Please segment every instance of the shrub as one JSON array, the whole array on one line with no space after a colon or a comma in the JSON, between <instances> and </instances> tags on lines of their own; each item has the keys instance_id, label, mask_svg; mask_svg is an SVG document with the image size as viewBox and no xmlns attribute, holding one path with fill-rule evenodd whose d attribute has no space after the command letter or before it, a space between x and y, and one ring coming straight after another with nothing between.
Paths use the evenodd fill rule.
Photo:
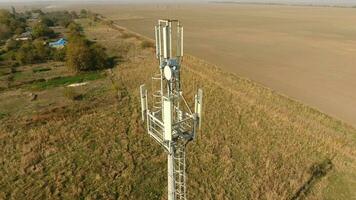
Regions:
<instances>
[{"instance_id":1,"label":"shrub","mask_svg":"<svg viewBox=\"0 0 356 200\"><path fill-rule=\"evenodd\" d=\"M123 32L125 33L122 33L121 37L125 39L135 37L135 35L131 33Z\"/></svg>"},{"instance_id":2,"label":"shrub","mask_svg":"<svg viewBox=\"0 0 356 200\"><path fill-rule=\"evenodd\" d=\"M78 36L82 36L82 31L83 31L82 27L78 24L74 22L73 22L71 23L70 23L67 27L69 31L68 39L69 38Z\"/></svg>"},{"instance_id":3,"label":"shrub","mask_svg":"<svg viewBox=\"0 0 356 200\"><path fill-rule=\"evenodd\" d=\"M110 20L109 20L102 22L106 25L110 26L110 27L114 25L114 21Z\"/></svg>"},{"instance_id":4,"label":"shrub","mask_svg":"<svg viewBox=\"0 0 356 200\"><path fill-rule=\"evenodd\" d=\"M0 23L3 24L9 24L10 19L13 17L9 11L4 9L1 9L0 12Z\"/></svg>"},{"instance_id":5,"label":"shrub","mask_svg":"<svg viewBox=\"0 0 356 200\"><path fill-rule=\"evenodd\" d=\"M66 98L74 101L75 100L81 100L83 99L83 95L82 94L78 94L75 90L75 89L67 87L65 87L63 93L63 94Z\"/></svg>"},{"instance_id":6,"label":"shrub","mask_svg":"<svg viewBox=\"0 0 356 200\"><path fill-rule=\"evenodd\" d=\"M79 16L82 18L86 18L88 15L88 11L84 9L83 8L80 12Z\"/></svg>"},{"instance_id":7,"label":"shrub","mask_svg":"<svg viewBox=\"0 0 356 200\"><path fill-rule=\"evenodd\" d=\"M50 68L36 68L32 69L32 71L33 73L37 73L42 72L49 71L52 69Z\"/></svg>"},{"instance_id":8,"label":"shrub","mask_svg":"<svg viewBox=\"0 0 356 200\"><path fill-rule=\"evenodd\" d=\"M32 33L33 37L37 38L44 37L48 37L50 38L54 36L54 31L47 26L46 24L40 22L36 24L35 24L33 28Z\"/></svg>"},{"instance_id":9,"label":"shrub","mask_svg":"<svg viewBox=\"0 0 356 200\"><path fill-rule=\"evenodd\" d=\"M105 51L105 48L97 44L95 44L90 47L93 61L94 69L103 69L107 67L108 67L108 57Z\"/></svg>"},{"instance_id":10,"label":"shrub","mask_svg":"<svg viewBox=\"0 0 356 200\"><path fill-rule=\"evenodd\" d=\"M10 37L11 35L11 30L8 26L4 24L0 24L0 40L4 40Z\"/></svg>"},{"instance_id":11,"label":"shrub","mask_svg":"<svg viewBox=\"0 0 356 200\"><path fill-rule=\"evenodd\" d=\"M1 56L0 57L2 61L7 61L16 60L16 52L12 50L13 51L2 52Z\"/></svg>"},{"instance_id":12,"label":"shrub","mask_svg":"<svg viewBox=\"0 0 356 200\"><path fill-rule=\"evenodd\" d=\"M53 20L46 16L43 16L41 20L41 22L49 27L52 26L56 25L55 24Z\"/></svg>"},{"instance_id":13,"label":"shrub","mask_svg":"<svg viewBox=\"0 0 356 200\"><path fill-rule=\"evenodd\" d=\"M77 13L75 11L71 11L70 14L72 18L73 19L77 19L78 17Z\"/></svg>"},{"instance_id":14,"label":"shrub","mask_svg":"<svg viewBox=\"0 0 356 200\"><path fill-rule=\"evenodd\" d=\"M15 34L20 34L25 30L26 24L24 19L22 18L15 18L15 16L8 11L3 9L0 9L0 39L2 40L10 38L12 34L17 33Z\"/></svg>"},{"instance_id":15,"label":"shrub","mask_svg":"<svg viewBox=\"0 0 356 200\"><path fill-rule=\"evenodd\" d=\"M66 55L66 46L65 48L57 49L53 49L51 52L51 58L56 61L65 61Z\"/></svg>"},{"instance_id":16,"label":"shrub","mask_svg":"<svg viewBox=\"0 0 356 200\"><path fill-rule=\"evenodd\" d=\"M77 18L77 14L73 11L72 12L64 11L53 11L55 12L51 12L45 13L42 17L42 22L46 24L48 25L46 26L60 26L67 27L72 21L72 20Z\"/></svg>"},{"instance_id":17,"label":"shrub","mask_svg":"<svg viewBox=\"0 0 356 200\"><path fill-rule=\"evenodd\" d=\"M24 42L21 46L16 52L15 57L18 62L22 64L30 64L43 62L48 60L51 59L51 49L47 46L45 44L43 40L37 39L32 43L28 41Z\"/></svg>"},{"instance_id":18,"label":"shrub","mask_svg":"<svg viewBox=\"0 0 356 200\"><path fill-rule=\"evenodd\" d=\"M7 40L7 41L5 45L5 49L6 51L10 51L16 49L18 49L20 47L20 43L18 41L11 39Z\"/></svg>"},{"instance_id":19,"label":"shrub","mask_svg":"<svg viewBox=\"0 0 356 200\"><path fill-rule=\"evenodd\" d=\"M146 40L145 40L141 42L141 47L144 48L153 48L154 47L154 43L150 41Z\"/></svg>"},{"instance_id":20,"label":"shrub","mask_svg":"<svg viewBox=\"0 0 356 200\"><path fill-rule=\"evenodd\" d=\"M14 32L15 34L19 35L24 32L25 32L25 28L21 27L17 27Z\"/></svg>"},{"instance_id":21,"label":"shrub","mask_svg":"<svg viewBox=\"0 0 356 200\"><path fill-rule=\"evenodd\" d=\"M71 70L76 72L102 69L108 66L108 57L106 53L104 48L99 45L91 43L82 36L76 36L72 35L71 39L70 39L66 48L66 59L67 65Z\"/></svg>"},{"instance_id":22,"label":"shrub","mask_svg":"<svg viewBox=\"0 0 356 200\"><path fill-rule=\"evenodd\" d=\"M35 59L35 55L33 49L33 47L30 42L25 42L20 48L17 52L15 56L17 61L22 64L33 63L34 63Z\"/></svg>"},{"instance_id":23,"label":"shrub","mask_svg":"<svg viewBox=\"0 0 356 200\"><path fill-rule=\"evenodd\" d=\"M35 54L35 56L39 63L40 62L41 62L49 60L51 56L51 51L50 47L47 46L43 40L38 39L34 41L33 42L32 44L34 49L33 50Z\"/></svg>"},{"instance_id":24,"label":"shrub","mask_svg":"<svg viewBox=\"0 0 356 200\"><path fill-rule=\"evenodd\" d=\"M91 51L88 43L85 39L81 39L77 38L76 40L69 41L66 49L66 59L67 65L71 70L76 72L83 71L93 70L95 67L94 63L93 63Z\"/></svg>"},{"instance_id":25,"label":"shrub","mask_svg":"<svg viewBox=\"0 0 356 200\"><path fill-rule=\"evenodd\" d=\"M2 119L6 117L8 115L6 113L0 112L0 119ZM3 88L0 88L0 92L2 89Z\"/></svg>"}]
</instances>

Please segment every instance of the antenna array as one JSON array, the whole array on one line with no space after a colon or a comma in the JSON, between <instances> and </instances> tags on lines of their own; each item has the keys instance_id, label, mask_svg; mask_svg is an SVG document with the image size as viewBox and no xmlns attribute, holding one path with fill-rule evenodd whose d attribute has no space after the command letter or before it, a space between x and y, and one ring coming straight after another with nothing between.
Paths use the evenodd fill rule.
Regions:
<instances>
[{"instance_id":1,"label":"antenna array","mask_svg":"<svg viewBox=\"0 0 356 200\"><path fill-rule=\"evenodd\" d=\"M197 130L201 127L202 99L203 94L200 88L194 98L195 105L193 113L183 95L180 72L183 54L183 28L178 20L159 20L157 26L155 26L156 52L156 56L159 61L159 73L153 76L151 80L157 82L157 88L153 88L152 99L152 105L149 109L148 102L148 93L145 85L140 85L142 120L146 121L148 134L167 152L168 158L168 200L186 200L186 164L185 155L186 145L195 138Z\"/></svg>"}]
</instances>

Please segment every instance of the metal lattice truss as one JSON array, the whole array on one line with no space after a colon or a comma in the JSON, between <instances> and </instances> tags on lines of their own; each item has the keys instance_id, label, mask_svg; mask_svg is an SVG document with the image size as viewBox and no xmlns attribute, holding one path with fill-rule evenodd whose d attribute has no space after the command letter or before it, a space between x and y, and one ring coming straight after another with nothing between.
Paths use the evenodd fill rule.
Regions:
<instances>
[{"instance_id":1,"label":"metal lattice truss","mask_svg":"<svg viewBox=\"0 0 356 200\"><path fill-rule=\"evenodd\" d=\"M159 84L152 84L152 96L150 100L151 108L149 105L148 91L145 85L140 86L141 105L142 115L142 120L146 121L148 134L159 144L164 148L168 155L168 200L174 200L178 199L181 200L186 199L186 172L185 147L189 141L194 140L197 130L201 124L202 102L202 91L200 88L195 96L195 102L194 113L190 108L184 96L181 88L180 71L183 52L183 28L177 20L159 20L158 24L155 28L156 44L156 55L160 63L159 72L152 77L152 81Z\"/></svg>"}]
</instances>

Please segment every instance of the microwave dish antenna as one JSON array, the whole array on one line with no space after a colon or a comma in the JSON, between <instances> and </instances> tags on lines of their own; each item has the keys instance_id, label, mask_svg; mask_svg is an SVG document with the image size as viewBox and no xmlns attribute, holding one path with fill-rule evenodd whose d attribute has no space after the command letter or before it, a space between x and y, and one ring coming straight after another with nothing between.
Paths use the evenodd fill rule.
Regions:
<instances>
[{"instance_id":1,"label":"microwave dish antenna","mask_svg":"<svg viewBox=\"0 0 356 200\"><path fill-rule=\"evenodd\" d=\"M153 88L151 100L153 106L149 107L148 101L149 99L147 88L144 84L140 86L141 109L142 113L142 120L146 122L148 134L164 149L167 154L168 186L168 200L187 200L186 173L186 147L189 142L195 139L197 131L201 127L202 111L202 102L203 92L200 88L194 98L195 103L194 112L192 111L183 95L181 83L181 66L183 54L183 27L178 20L158 20L158 25L155 25L156 57L159 61L159 72L152 77L152 81L158 81L157 88Z\"/></svg>"}]
</instances>

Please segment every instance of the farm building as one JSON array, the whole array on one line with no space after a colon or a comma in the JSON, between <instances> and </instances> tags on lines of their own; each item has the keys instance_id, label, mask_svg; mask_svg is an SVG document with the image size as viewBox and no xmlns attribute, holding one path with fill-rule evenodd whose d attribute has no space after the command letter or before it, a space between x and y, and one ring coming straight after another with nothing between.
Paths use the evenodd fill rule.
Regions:
<instances>
[{"instance_id":1,"label":"farm building","mask_svg":"<svg viewBox=\"0 0 356 200\"><path fill-rule=\"evenodd\" d=\"M16 41L22 41L31 40L32 38L32 33L30 31L26 31L28 32L25 32L15 38Z\"/></svg>"},{"instance_id":2,"label":"farm building","mask_svg":"<svg viewBox=\"0 0 356 200\"><path fill-rule=\"evenodd\" d=\"M62 38L58 40L59 41L49 43L49 46L53 48L61 48L65 47L66 43L67 43L66 39Z\"/></svg>"}]
</instances>

